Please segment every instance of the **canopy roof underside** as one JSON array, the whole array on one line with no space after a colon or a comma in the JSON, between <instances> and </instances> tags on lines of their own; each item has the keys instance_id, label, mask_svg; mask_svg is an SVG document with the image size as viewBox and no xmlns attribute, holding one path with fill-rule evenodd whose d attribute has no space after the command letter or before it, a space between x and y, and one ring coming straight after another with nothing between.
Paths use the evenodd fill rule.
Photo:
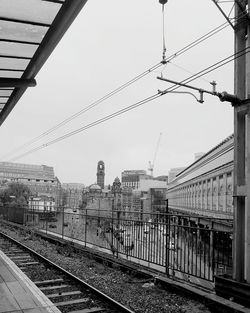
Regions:
<instances>
[{"instance_id":1,"label":"canopy roof underside","mask_svg":"<svg viewBox=\"0 0 250 313\"><path fill-rule=\"evenodd\" d=\"M27 88L27 87L36 85L35 77L54 49L87 0L0 0L0 125L2 124Z\"/></svg>"}]
</instances>

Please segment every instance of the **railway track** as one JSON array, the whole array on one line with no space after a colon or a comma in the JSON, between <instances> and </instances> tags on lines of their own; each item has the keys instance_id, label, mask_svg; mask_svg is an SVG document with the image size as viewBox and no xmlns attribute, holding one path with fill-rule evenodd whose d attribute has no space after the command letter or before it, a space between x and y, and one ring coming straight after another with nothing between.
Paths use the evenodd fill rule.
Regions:
<instances>
[{"instance_id":1,"label":"railway track","mask_svg":"<svg viewBox=\"0 0 250 313\"><path fill-rule=\"evenodd\" d=\"M82 280L51 261L5 234L0 232L0 249L18 266L55 305L62 313L115 313L120 313L124 312L129 313L133 313L133 312L116 301Z\"/></svg>"}]
</instances>

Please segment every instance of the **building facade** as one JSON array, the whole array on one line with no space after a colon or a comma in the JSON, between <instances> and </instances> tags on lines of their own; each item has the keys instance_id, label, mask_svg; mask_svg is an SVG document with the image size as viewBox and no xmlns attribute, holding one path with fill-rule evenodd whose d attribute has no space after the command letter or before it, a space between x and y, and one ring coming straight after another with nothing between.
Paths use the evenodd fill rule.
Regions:
<instances>
[{"instance_id":1,"label":"building facade","mask_svg":"<svg viewBox=\"0 0 250 313\"><path fill-rule=\"evenodd\" d=\"M129 187L133 189L137 189L140 188L140 184L141 180L152 179L152 176L148 175L147 174L145 170L126 170L122 172L121 177L121 181L122 187Z\"/></svg>"},{"instance_id":2,"label":"building facade","mask_svg":"<svg viewBox=\"0 0 250 313\"><path fill-rule=\"evenodd\" d=\"M42 195L54 198L56 205L60 205L61 187L60 180L55 176L53 167L48 166L44 165L38 165L17 163L7 162L0 162L0 185L6 185L6 182L19 182L25 184L31 191L32 195L37 196L42 196Z\"/></svg>"},{"instance_id":3,"label":"building facade","mask_svg":"<svg viewBox=\"0 0 250 313\"><path fill-rule=\"evenodd\" d=\"M147 175L146 171L142 170L127 170L122 172L122 209L123 211L122 216L133 219L138 220L149 220L153 212L152 209L153 208L151 200L151 190L159 188L166 191L167 185L167 176L161 176L159 181L150 175Z\"/></svg>"},{"instance_id":4,"label":"building facade","mask_svg":"<svg viewBox=\"0 0 250 313\"><path fill-rule=\"evenodd\" d=\"M97 184L93 184L83 190L83 198L82 213L84 214L88 213L89 215L101 217L111 217L112 215L113 201L113 196L110 189L103 189Z\"/></svg>"},{"instance_id":5,"label":"building facade","mask_svg":"<svg viewBox=\"0 0 250 313\"><path fill-rule=\"evenodd\" d=\"M225 219L233 219L233 207L232 203L233 197L233 165L234 143L233 135L231 135L211 150L178 174L176 177L168 186L167 198L169 199L169 208L175 211L204 216Z\"/></svg>"},{"instance_id":6,"label":"building facade","mask_svg":"<svg viewBox=\"0 0 250 313\"><path fill-rule=\"evenodd\" d=\"M78 208L82 205L83 197L84 184L74 183L63 183L62 186L62 205L65 207L70 208L73 210L77 209Z\"/></svg>"},{"instance_id":7,"label":"building facade","mask_svg":"<svg viewBox=\"0 0 250 313\"><path fill-rule=\"evenodd\" d=\"M54 198L45 196L40 196L42 197L31 197L29 198L28 209L29 210L36 212L54 212L56 211Z\"/></svg>"},{"instance_id":8,"label":"building facade","mask_svg":"<svg viewBox=\"0 0 250 313\"><path fill-rule=\"evenodd\" d=\"M168 182L170 183L175 179L178 174L178 173L182 172L185 168L186 167L180 167L176 168L171 168L169 171L168 178Z\"/></svg>"}]
</instances>

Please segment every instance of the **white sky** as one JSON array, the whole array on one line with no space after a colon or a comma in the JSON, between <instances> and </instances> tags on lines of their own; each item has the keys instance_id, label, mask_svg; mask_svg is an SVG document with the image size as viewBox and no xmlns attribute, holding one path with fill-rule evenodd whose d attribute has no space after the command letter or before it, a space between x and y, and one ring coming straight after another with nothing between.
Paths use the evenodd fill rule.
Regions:
<instances>
[{"instance_id":1,"label":"white sky","mask_svg":"<svg viewBox=\"0 0 250 313\"><path fill-rule=\"evenodd\" d=\"M65 119L161 61L162 51L162 19L161 6L157 0L128 0L124 1L110 0L90 0L85 6L37 77L37 87L28 89L0 129L1 157L54 126ZM233 110L229 103L220 102L218 98L210 95L205 95L205 103L199 104L191 95L168 94L136 109L67 139L19 159L14 162L37 164L46 164L54 167L56 176L63 182L78 182L88 185L96 181L97 161L104 160L106 169L105 183L111 185L116 176L120 177L122 171L128 169L147 169L149 160L153 158L159 134L163 133L155 162L154 175L167 175L170 168L187 166L194 161L194 153L208 151L233 132ZM225 22L224 18L211 0L169 0L165 7L166 56L169 56L214 28ZM150 96L171 85L156 79L162 70L157 70L115 96L97 106L48 136L23 150L19 150L17 155L94 121L102 117ZM233 29L227 28L174 60L164 68L163 76L180 82L191 75L178 67L182 67L194 74L233 53ZM191 85L211 90L210 81L216 80L218 91L227 91L233 94L233 62L191 83ZM12 158L1 158L1 161L8 161Z\"/></svg>"}]
</instances>

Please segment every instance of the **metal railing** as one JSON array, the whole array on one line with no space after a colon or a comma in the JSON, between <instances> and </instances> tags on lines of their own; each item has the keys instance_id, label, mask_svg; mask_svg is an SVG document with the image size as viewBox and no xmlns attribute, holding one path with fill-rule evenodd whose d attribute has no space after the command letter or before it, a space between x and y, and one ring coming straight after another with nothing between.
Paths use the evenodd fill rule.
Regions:
<instances>
[{"instance_id":1,"label":"metal railing","mask_svg":"<svg viewBox=\"0 0 250 313\"><path fill-rule=\"evenodd\" d=\"M54 212L35 210L23 209L24 221L27 225L36 229L82 245L88 247L111 254L118 258L123 258L160 271L177 278L188 280L193 277L208 281L214 282L214 275L227 273L231 273L232 263L232 234L231 221L222 220L186 215L156 213L158 214L150 214L150 219L143 218L143 213L139 212L141 219L126 218L122 211L97 210L72 210L68 208L59 208ZM20 208L0 208L0 215L3 219L15 222L15 216L20 216L17 213Z\"/></svg>"}]
</instances>

